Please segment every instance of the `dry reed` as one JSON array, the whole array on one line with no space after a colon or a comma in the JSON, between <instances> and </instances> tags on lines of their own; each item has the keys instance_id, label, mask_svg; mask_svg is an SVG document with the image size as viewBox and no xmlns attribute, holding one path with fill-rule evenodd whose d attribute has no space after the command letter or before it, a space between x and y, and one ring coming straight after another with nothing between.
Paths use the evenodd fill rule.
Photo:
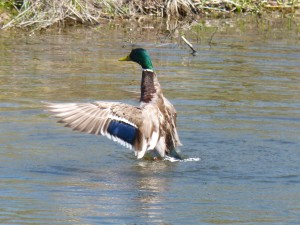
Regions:
<instances>
[{"instance_id":1,"label":"dry reed","mask_svg":"<svg viewBox=\"0 0 300 225\"><path fill-rule=\"evenodd\" d=\"M118 17L125 18L130 18L143 15L153 15L161 17L172 18L183 18L204 15L208 15L220 13L245 12L259 13L264 5L277 4L279 0L267 0L263 1L257 0L22 0L14 0L19 2L23 2L22 7L18 9L18 13L16 17L2 27L2 29L14 27L36 29L40 29L48 27L54 24L58 24L63 25L73 23L91 24L96 24L103 18L109 19ZM285 0L293 6L296 0ZM6 2L13 2L13 0L6 0Z\"/></svg>"}]
</instances>

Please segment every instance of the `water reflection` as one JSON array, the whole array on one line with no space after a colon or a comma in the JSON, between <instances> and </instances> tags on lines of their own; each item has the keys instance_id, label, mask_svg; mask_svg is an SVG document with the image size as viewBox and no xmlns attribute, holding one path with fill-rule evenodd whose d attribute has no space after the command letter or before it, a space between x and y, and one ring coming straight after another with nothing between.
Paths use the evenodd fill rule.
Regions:
<instances>
[{"instance_id":1,"label":"water reflection","mask_svg":"<svg viewBox=\"0 0 300 225\"><path fill-rule=\"evenodd\" d=\"M166 161L155 162L141 161L127 167L122 166L118 168L96 168L84 169L79 167L69 166L55 166L47 168L39 168L30 172L40 175L53 177L53 180L49 180L42 182L43 187L47 189L48 199L55 205L59 205L56 209L56 217L61 218L71 223L84 223L84 221L103 223L110 221L131 221L134 223L140 221L155 223L163 223L165 218L164 214L168 207L166 196L173 179L165 175L175 167Z\"/></svg>"},{"instance_id":2,"label":"water reflection","mask_svg":"<svg viewBox=\"0 0 300 225\"><path fill-rule=\"evenodd\" d=\"M170 178L167 178L161 175L166 173L170 169L170 165L164 162L139 162L134 168L137 174L136 184L137 192L138 194L134 200L140 203L136 207L135 211L141 211L141 216L149 219L149 221L156 223L163 223L162 215L167 206L165 197L165 192L167 192L170 184Z\"/></svg>"}]
</instances>

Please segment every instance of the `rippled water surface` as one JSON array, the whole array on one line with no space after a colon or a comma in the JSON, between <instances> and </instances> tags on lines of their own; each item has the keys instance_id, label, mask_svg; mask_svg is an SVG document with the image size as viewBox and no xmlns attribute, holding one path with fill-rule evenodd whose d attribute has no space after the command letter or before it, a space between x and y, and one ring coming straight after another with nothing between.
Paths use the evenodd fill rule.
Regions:
<instances>
[{"instance_id":1,"label":"rippled water surface","mask_svg":"<svg viewBox=\"0 0 300 225\"><path fill-rule=\"evenodd\" d=\"M298 224L300 219L300 50L299 27L294 22L283 20L267 21L252 19L234 23L223 21L195 25L192 29L179 30L193 43L198 52L197 56L192 56L187 46L181 41L177 31L168 32L147 26L131 26L132 31L124 25L106 26L86 29L77 27L64 31L48 31L31 35L14 32L0 34L0 216L0 224ZM55 119L43 111L42 101L67 102L85 102L97 100L109 100L137 104L141 70L136 64L116 61L130 51L129 42L148 48L165 94L177 108L179 133L182 141L181 153L187 158L200 158L200 161L178 162L137 160L132 152L104 138L75 132L56 123Z\"/></svg>"}]
</instances>

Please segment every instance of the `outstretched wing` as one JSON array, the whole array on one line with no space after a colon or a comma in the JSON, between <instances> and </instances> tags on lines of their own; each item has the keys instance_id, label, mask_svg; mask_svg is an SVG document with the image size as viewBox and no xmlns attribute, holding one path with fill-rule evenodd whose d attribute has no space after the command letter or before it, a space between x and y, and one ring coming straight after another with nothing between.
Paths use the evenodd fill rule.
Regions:
<instances>
[{"instance_id":1,"label":"outstretched wing","mask_svg":"<svg viewBox=\"0 0 300 225\"><path fill-rule=\"evenodd\" d=\"M65 123L66 126L78 131L92 134L105 136L131 149L134 147L135 142L139 135L138 127L142 124L142 110L138 107L137 107L122 103L108 102L100 102L88 103L46 103L47 110L54 113L56 117L60 118L60 122Z\"/></svg>"}]
</instances>

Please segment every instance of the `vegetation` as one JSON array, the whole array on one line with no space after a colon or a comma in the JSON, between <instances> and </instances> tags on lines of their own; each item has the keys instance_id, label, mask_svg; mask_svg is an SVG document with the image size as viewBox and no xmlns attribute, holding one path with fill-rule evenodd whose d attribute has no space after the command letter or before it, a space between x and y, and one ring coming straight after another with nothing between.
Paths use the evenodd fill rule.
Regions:
<instances>
[{"instance_id":1,"label":"vegetation","mask_svg":"<svg viewBox=\"0 0 300 225\"><path fill-rule=\"evenodd\" d=\"M90 24L97 24L101 19L134 18L146 15L150 15L160 17L181 19L186 18L193 18L201 16L209 16L230 15L236 13L251 13L260 14L267 10L280 10L290 12L294 11L299 5L299 0L0 0L0 27L2 25L2 29L14 27L36 29L40 29L48 27L54 24L62 25L75 23ZM3 19L8 11L10 15L14 15L14 18L8 22L7 19Z\"/></svg>"}]
</instances>

